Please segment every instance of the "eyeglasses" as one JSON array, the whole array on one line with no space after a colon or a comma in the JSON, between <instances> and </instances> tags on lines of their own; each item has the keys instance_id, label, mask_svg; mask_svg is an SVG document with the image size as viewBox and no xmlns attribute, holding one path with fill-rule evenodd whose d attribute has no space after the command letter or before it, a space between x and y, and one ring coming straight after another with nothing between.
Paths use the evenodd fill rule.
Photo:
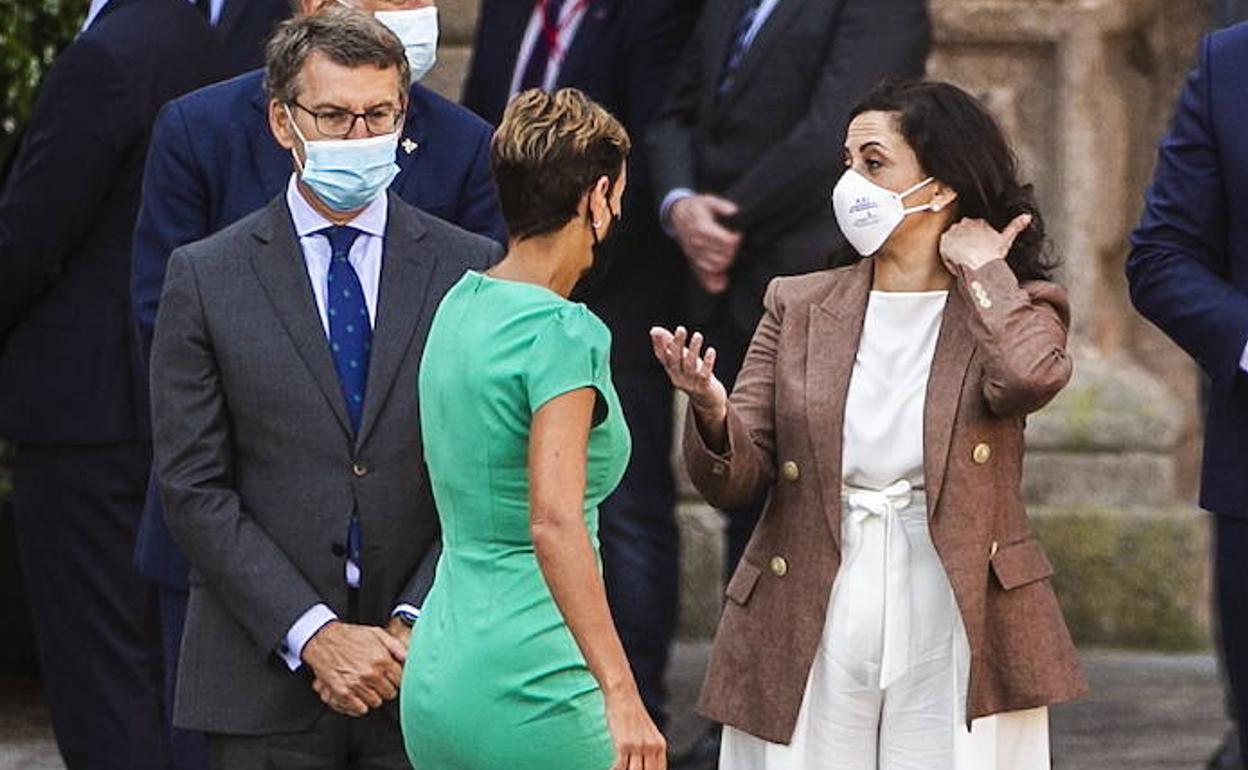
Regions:
<instances>
[{"instance_id":1,"label":"eyeglasses","mask_svg":"<svg viewBox=\"0 0 1248 770\"><path fill-rule=\"evenodd\" d=\"M293 100L289 103L312 116L318 132L322 135L341 140L349 136L358 120L363 120L368 133L375 136L392 133L396 130L404 114L402 109L391 106L379 106L360 113L355 113L348 110L334 109L318 112L311 110Z\"/></svg>"}]
</instances>

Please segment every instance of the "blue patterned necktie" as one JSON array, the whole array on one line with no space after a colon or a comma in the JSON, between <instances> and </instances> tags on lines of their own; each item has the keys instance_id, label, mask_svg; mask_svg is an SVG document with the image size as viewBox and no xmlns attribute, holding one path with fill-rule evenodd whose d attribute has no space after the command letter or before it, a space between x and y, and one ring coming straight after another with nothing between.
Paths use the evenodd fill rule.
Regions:
<instances>
[{"instance_id":1,"label":"blue patterned necktie","mask_svg":"<svg viewBox=\"0 0 1248 770\"><path fill-rule=\"evenodd\" d=\"M741 15L733 28L732 43L721 71L716 91L717 97L722 97L733 85L735 75L749 47L747 40L748 34L754 23L763 0L749 0Z\"/></svg>"},{"instance_id":2,"label":"blue patterned necktie","mask_svg":"<svg viewBox=\"0 0 1248 770\"><path fill-rule=\"evenodd\" d=\"M334 226L317 232L329 241L332 254L327 278L326 297L331 351L353 432L358 434L363 410L371 346L372 331L364 294L358 275L349 260L350 247L361 233L358 229L346 226Z\"/></svg>"}]
</instances>

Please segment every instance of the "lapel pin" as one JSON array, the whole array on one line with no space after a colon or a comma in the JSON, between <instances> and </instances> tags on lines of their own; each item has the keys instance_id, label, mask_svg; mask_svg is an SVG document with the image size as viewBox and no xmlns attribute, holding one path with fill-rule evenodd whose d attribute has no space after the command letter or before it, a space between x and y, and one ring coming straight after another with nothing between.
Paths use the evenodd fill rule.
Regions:
<instances>
[{"instance_id":1,"label":"lapel pin","mask_svg":"<svg viewBox=\"0 0 1248 770\"><path fill-rule=\"evenodd\" d=\"M402 141L401 146L405 153L409 155L413 153L418 147L418 143L409 138L406 138Z\"/></svg>"}]
</instances>

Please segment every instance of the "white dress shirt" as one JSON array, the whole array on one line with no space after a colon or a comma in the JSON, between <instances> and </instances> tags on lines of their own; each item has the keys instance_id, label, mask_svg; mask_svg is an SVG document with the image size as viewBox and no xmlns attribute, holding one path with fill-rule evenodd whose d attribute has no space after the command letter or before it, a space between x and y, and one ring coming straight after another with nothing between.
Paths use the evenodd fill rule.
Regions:
<instances>
[{"instance_id":1,"label":"white dress shirt","mask_svg":"<svg viewBox=\"0 0 1248 770\"><path fill-rule=\"evenodd\" d=\"M86 31L98 16L110 0L91 0L86 18L81 28L80 32ZM210 0L210 23L216 25L219 21L224 6L225 0ZM194 6L196 0L187 0Z\"/></svg>"},{"instance_id":2,"label":"white dress shirt","mask_svg":"<svg viewBox=\"0 0 1248 770\"><path fill-rule=\"evenodd\" d=\"M334 225L308 203L298 188L298 174L292 174L287 188L286 199L300 244L313 294L328 344L329 322L326 301L328 275L332 252L328 239L317 232ZM348 224L361 232L352 245L348 258L360 281L371 325L375 326L388 206L387 196L381 195L366 207ZM290 628L279 650L280 655L292 672L300 667L302 651L308 640L326 624L338 618L326 604L319 603L305 612ZM360 570L348 561L345 566L344 580L353 588L359 588ZM394 607L394 614L404 610L419 614L417 609L406 603Z\"/></svg>"},{"instance_id":3,"label":"white dress shirt","mask_svg":"<svg viewBox=\"0 0 1248 770\"><path fill-rule=\"evenodd\" d=\"M543 90L549 91L555 88L565 56L573 41L576 33L592 3L575 0L567 0L560 14L557 42L555 50L551 52L541 86ZM518 53L509 91L512 96L518 93L523 76L544 25L545 3L536 2Z\"/></svg>"},{"instance_id":4,"label":"white dress shirt","mask_svg":"<svg viewBox=\"0 0 1248 770\"><path fill-rule=\"evenodd\" d=\"M747 51L754 41L759 32L781 0L762 0L751 26L747 31L745 38L745 47ZM669 215L671 207L679 200L695 195L695 191L688 188L675 188L666 193L660 205L660 221L667 232L671 235ZM717 71L713 75L717 80L721 74Z\"/></svg>"},{"instance_id":5,"label":"white dress shirt","mask_svg":"<svg viewBox=\"0 0 1248 770\"><path fill-rule=\"evenodd\" d=\"M286 195L295 230L298 236L322 325L328 340L329 334L329 321L326 302L329 268L332 256L332 249L327 237L315 233L335 225L310 205L299 190L297 174L291 174ZM375 327L376 313L387 213L387 196L382 195L366 206L348 225L362 231L351 247L348 259L360 281L371 325Z\"/></svg>"}]
</instances>

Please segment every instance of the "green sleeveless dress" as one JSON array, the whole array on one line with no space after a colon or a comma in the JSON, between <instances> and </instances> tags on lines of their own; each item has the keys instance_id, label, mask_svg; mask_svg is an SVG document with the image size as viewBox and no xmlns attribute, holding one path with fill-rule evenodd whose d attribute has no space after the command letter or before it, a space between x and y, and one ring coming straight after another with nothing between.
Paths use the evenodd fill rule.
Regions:
<instances>
[{"instance_id":1,"label":"green sleeveless dress","mask_svg":"<svg viewBox=\"0 0 1248 770\"><path fill-rule=\"evenodd\" d=\"M606 724L603 697L539 570L531 537L527 457L532 414L554 397L585 387L596 388L599 397L589 441L584 516L596 551L599 504L622 479L632 444L610 376L610 331L587 309L544 288L469 272L446 294L433 320L419 374L419 400L426 459L441 523L444 548L435 579L413 633L400 694L401 720L408 755L415 770L609 770L615 755Z\"/></svg>"}]
</instances>

